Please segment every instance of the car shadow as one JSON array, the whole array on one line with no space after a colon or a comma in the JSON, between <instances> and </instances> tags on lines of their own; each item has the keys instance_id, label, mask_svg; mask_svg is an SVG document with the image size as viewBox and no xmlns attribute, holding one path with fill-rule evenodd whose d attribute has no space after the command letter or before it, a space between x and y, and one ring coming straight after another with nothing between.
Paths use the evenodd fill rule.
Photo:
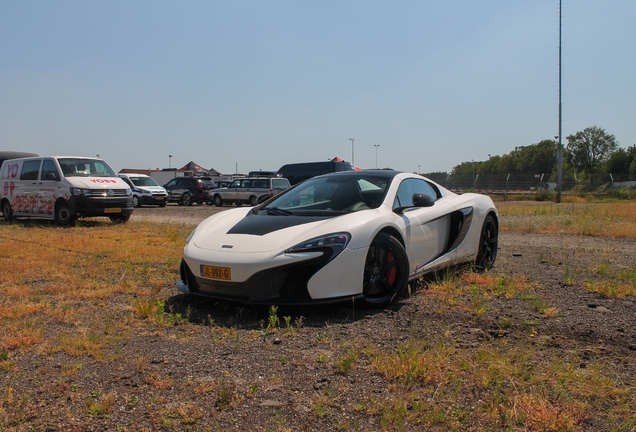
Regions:
<instances>
[{"instance_id":1,"label":"car shadow","mask_svg":"<svg viewBox=\"0 0 636 432\"><path fill-rule=\"evenodd\" d=\"M349 302L309 305L282 305L273 307L264 305L250 305L189 295L178 294L166 299L166 309L168 313L178 314L192 324L202 326L216 325L224 327L237 327L250 330L261 330L267 328L271 317L277 316L279 322L278 326L284 329L288 323L294 327L324 328L334 324L344 324L367 319L375 315L398 310L402 307L402 301L397 301L386 308L371 309L362 307L362 305Z\"/></svg>"}]
</instances>

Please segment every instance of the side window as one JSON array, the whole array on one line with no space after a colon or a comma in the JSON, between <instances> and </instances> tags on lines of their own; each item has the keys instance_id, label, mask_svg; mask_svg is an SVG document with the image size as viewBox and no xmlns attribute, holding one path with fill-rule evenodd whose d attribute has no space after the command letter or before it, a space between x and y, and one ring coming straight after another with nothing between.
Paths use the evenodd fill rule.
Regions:
<instances>
[{"instance_id":1,"label":"side window","mask_svg":"<svg viewBox=\"0 0 636 432\"><path fill-rule=\"evenodd\" d=\"M171 179L166 185L166 187L170 188L174 188L178 179Z\"/></svg>"},{"instance_id":2,"label":"side window","mask_svg":"<svg viewBox=\"0 0 636 432\"><path fill-rule=\"evenodd\" d=\"M21 170L20 180L38 180L38 175L40 168L41 160L31 160L23 162L22 171Z\"/></svg>"},{"instance_id":3,"label":"side window","mask_svg":"<svg viewBox=\"0 0 636 432\"><path fill-rule=\"evenodd\" d=\"M42 164L41 175L41 180L47 180L58 181L60 180L60 176L56 166L53 160L45 159Z\"/></svg>"},{"instance_id":4,"label":"side window","mask_svg":"<svg viewBox=\"0 0 636 432\"><path fill-rule=\"evenodd\" d=\"M427 194L436 198L438 197L438 195L434 188L428 183L426 181L418 179L406 179L400 184L393 207L393 208L413 206L412 196L417 193Z\"/></svg>"},{"instance_id":5,"label":"side window","mask_svg":"<svg viewBox=\"0 0 636 432\"><path fill-rule=\"evenodd\" d=\"M243 182L243 183L241 187L245 188L249 188L251 186L251 182L250 180L246 180L244 181Z\"/></svg>"},{"instance_id":6,"label":"side window","mask_svg":"<svg viewBox=\"0 0 636 432\"><path fill-rule=\"evenodd\" d=\"M272 188L275 189L283 189L287 188L287 183L285 180L279 179L273 179L272 182Z\"/></svg>"}]
</instances>

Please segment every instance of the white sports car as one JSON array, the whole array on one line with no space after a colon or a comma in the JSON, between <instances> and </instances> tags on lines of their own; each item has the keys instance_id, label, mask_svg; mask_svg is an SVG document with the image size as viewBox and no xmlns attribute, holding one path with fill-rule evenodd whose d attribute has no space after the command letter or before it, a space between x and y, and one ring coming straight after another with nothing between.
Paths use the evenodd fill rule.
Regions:
<instances>
[{"instance_id":1,"label":"white sports car","mask_svg":"<svg viewBox=\"0 0 636 432\"><path fill-rule=\"evenodd\" d=\"M388 305L409 283L426 273L463 262L473 262L478 269L491 269L497 254L499 224L497 211L490 197L471 193L458 195L420 175L390 170L364 170L341 172L314 177L252 208L237 208L218 213L206 219L192 232L185 245L177 288L184 293L255 304L299 304L321 302L354 301L381 307Z\"/></svg>"}]
</instances>

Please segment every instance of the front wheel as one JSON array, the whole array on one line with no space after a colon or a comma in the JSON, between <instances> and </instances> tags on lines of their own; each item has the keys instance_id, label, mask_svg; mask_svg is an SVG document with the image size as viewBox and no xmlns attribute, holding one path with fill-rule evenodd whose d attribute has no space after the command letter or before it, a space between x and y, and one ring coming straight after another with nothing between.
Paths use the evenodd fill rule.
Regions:
<instances>
[{"instance_id":1,"label":"front wheel","mask_svg":"<svg viewBox=\"0 0 636 432\"><path fill-rule=\"evenodd\" d=\"M5 221L9 222L13 220L13 215L12 211L11 206L8 200L5 200L2 204L2 209L3 217Z\"/></svg>"},{"instance_id":2,"label":"front wheel","mask_svg":"<svg viewBox=\"0 0 636 432\"><path fill-rule=\"evenodd\" d=\"M498 226L494 217L490 213L485 219L482 228L479 240L479 247L476 259L475 260L475 265L479 271L488 270L492 268L496 259L498 248Z\"/></svg>"},{"instance_id":3,"label":"front wheel","mask_svg":"<svg viewBox=\"0 0 636 432\"><path fill-rule=\"evenodd\" d=\"M214 205L218 207L222 207L223 205L223 201L220 195L215 195L213 199L213 201Z\"/></svg>"},{"instance_id":4,"label":"front wheel","mask_svg":"<svg viewBox=\"0 0 636 432\"><path fill-rule=\"evenodd\" d=\"M58 224L65 226L70 226L74 225L75 217L72 213L69 206L65 203L61 203L56 206L55 211L55 218Z\"/></svg>"},{"instance_id":5,"label":"front wheel","mask_svg":"<svg viewBox=\"0 0 636 432\"><path fill-rule=\"evenodd\" d=\"M407 254L401 243L394 237L385 233L379 233L370 245L365 262L363 281L363 296L366 304L375 307L386 307L401 293L408 284L409 266Z\"/></svg>"},{"instance_id":6,"label":"front wheel","mask_svg":"<svg viewBox=\"0 0 636 432\"><path fill-rule=\"evenodd\" d=\"M257 197L255 196L251 196L249 200L251 206L256 206L258 204Z\"/></svg>"}]
</instances>

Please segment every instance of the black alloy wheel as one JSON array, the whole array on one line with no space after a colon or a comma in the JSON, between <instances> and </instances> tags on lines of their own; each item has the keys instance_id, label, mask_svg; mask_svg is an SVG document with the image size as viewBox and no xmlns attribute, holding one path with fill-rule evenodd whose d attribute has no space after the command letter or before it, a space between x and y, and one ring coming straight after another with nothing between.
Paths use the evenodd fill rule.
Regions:
<instances>
[{"instance_id":1,"label":"black alloy wheel","mask_svg":"<svg viewBox=\"0 0 636 432\"><path fill-rule=\"evenodd\" d=\"M386 307L404 290L408 283L409 265L407 255L403 246L395 237L385 233L379 233L370 245L365 263L363 285L363 294L365 303L370 306L377 307Z\"/></svg>"},{"instance_id":2,"label":"black alloy wheel","mask_svg":"<svg viewBox=\"0 0 636 432\"><path fill-rule=\"evenodd\" d=\"M492 214L489 214L485 219L482 228L479 241L479 247L475 263L478 270L483 271L491 269L493 266L497 256L498 246L498 225Z\"/></svg>"},{"instance_id":3,"label":"black alloy wheel","mask_svg":"<svg viewBox=\"0 0 636 432\"><path fill-rule=\"evenodd\" d=\"M185 206L191 206L193 203L192 199L189 193L187 192L182 195L180 203Z\"/></svg>"}]
</instances>

